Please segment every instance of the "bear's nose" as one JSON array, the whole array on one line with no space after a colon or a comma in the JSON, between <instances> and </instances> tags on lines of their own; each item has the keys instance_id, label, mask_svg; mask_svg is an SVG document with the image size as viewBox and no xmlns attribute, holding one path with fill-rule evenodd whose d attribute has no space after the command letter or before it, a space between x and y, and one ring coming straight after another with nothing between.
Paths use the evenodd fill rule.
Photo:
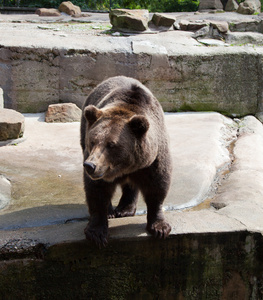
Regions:
<instances>
[{"instance_id":1,"label":"bear's nose","mask_svg":"<svg viewBox=\"0 0 263 300\"><path fill-rule=\"evenodd\" d=\"M96 165L91 162L86 162L86 160L83 164L83 165L85 168L88 174L91 175L95 172L96 166Z\"/></svg>"}]
</instances>

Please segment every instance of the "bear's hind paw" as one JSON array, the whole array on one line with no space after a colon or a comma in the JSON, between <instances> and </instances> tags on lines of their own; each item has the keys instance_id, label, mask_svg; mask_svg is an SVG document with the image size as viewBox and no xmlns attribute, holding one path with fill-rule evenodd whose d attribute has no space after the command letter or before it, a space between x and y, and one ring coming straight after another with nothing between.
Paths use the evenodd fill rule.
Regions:
<instances>
[{"instance_id":1,"label":"bear's hind paw","mask_svg":"<svg viewBox=\"0 0 263 300\"><path fill-rule=\"evenodd\" d=\"M147 231L151 234L156 238L161 238L165 239L169 234L171 231L171 227L166 221L162 220L158 220L151 224L147 224L147 228L146 226Z\"/></svg>"},{"instance_id":2,"label":"bear's hind paw","mask_svg":"<svg viewBox=\"0 0 263 300\"><path fill-rule=\"evenodd\" d=\"M114 211L114 213L116 218L129 217L134 216L136 211L136 206L132 205L129 205L124 207L120 206L117 206Z\"/></svg>"}]
</instances>

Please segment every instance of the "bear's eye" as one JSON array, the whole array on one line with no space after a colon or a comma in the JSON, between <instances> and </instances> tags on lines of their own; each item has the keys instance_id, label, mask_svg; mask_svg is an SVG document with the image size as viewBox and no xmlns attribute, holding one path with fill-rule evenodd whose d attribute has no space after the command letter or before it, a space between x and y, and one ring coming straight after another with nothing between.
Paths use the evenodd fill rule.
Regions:
<instances>
[{"instance_id":1,"label":"bear's eye","mask_svg":"<svg viewBox=\"0 0 263 300\"><path fill-rule=\"evenodd\" d=\"M107 145L108 150L109 149L112 149L116 147L116 144L115 143L111 141L112 142L108 142Z\"/></svg>"}]
</instances>

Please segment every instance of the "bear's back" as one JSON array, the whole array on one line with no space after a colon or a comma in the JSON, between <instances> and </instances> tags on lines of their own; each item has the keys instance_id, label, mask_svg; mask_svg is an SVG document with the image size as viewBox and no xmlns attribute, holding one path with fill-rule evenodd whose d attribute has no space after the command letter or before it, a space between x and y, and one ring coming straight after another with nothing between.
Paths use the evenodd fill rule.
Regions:
<instances>
[{"instance_id":1,"label":"bear's back","mask_svg":"<svg viewBox=\"0 0 263 300\"><path fill-rule=\"evenodd\" d=\"M97 86L90 94L85 102L84 107L88 105L93 105L99 108L103 108L111 102L115 101L119 101L123 96L125 99L125 94L137 87L144 91L147 96L148 102L158 102L149 90L137 80L133 78L122 76L115 76L117 77L112 77L104 81ZM114 98L109 96L114 94Z\"/></svg>"}]
</instances>

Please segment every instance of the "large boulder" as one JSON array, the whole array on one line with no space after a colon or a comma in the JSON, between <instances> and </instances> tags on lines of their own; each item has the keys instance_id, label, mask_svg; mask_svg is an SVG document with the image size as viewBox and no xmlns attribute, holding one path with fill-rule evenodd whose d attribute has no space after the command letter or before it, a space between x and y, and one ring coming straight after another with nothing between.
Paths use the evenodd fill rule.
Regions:
<instances>
[{"instance_id":1,"label":"large boulder","mask_svg":"<svg viewBox=\"0 0 263 300\"><path fill-rule=\"evenodd\" d=\"M155 26L164 27L170 28L174 23L175 22L175 18L171 17L167 15L158 13L154 13L151 21Z\"/></svg>"},{"instance_id":2,"label":"large boulder","mask_svg":"<svg viewBox=\"0 0 263 300\"><path fill-rule=\"evenodd\" d=\"M200 0L199 8L198 9L199 11L206 10L221 10L223 9L223 5L221 1L219 0Z\"/></svg>"},{"instance_id":3,"label":"large boulder","mask_svg":"<svg viewBox=\"0 0 263 300\"><path fill-rule=\"evenodd\" d=\"M50 123L55 122L59 122L63 123L68 122L78 122L80 121L82 112L81 109L76 106L76 104L70 103L65 103L61 104L50 104L46 113L45 121Z\"/></svg>"},{"instance_id":4,"label":"large boulder","mask_svg":"<svg viewBox=\"0 0 263 300\"><path fill-rule=\"evenodd\" d=\"M69 1L65 1L60 4L59 8L58 8L60 12L63 12L69 15L74 16L79 16L81 15L81 11L80 7L75 5L71 2Z\"/></svg>"},{"instance_id":5,"label":"large boulder","mask_svg":"<svg viewBox=\"0 0 263 300\"><path fill-rule=\"evenodd\" d=\"M240 3L237 10L237 13L249 15L251 15L255 13L260 13L261 11L261 4L260 0L245 0L245 1Z\"/></svg>"},{"instance_id":6,"label":"large boulder","mask_svg":"<svg viewBox=\"0 0 263 300\"><path fill-rule=\"evenodd\" d=\"M225 11L229 11L230 12L235 11L237 10L239 5L238 4L236 1L237 0L228 0L226 5L225 7Z\"/></svg>"},{"instance_id":7,"label":"large boulder","mask_svg":"<svg viewBox=\"0 0 263 300\"><path fill-rule=\"evenodd\" d=\"M112 9L109 15L111 24L112 24L114 30L135 31L144 31L148 29L149 15L149 11L147 10L138 10L118 9Z\"/></svg>"},{"instance_id":8,"label":"large boulder","mask_svg":"<svg viewBox=\"0 0 263 300\"><path fill-rule=\"evenodd\" d=\"M229 26L227 22L223 21L211 21L211 23L210 23L213 28L218 30L220 33L224 33L228 32L229 28Z\"/></svg>"},{"instance_id":9,"label":"large boulder","mask_svg":"<svg viewBox=\"0 0 263 300\"><path fill-rule=\"evenodd\" d=\"M10 109L8 109L0 108L0 141L5 141L11 139L16 139L22 137L24 132L25 120L24 116L20 113L14 110Z\"/></svg>"},{"instance_id":10,"label":"large boulder","mask_svg":"<svg viewBox=\"0 0 263 300\"><path fill-rule=\"evenodd\" d=\"M40 16L60 16L61 14L59 10L57 9L49 8L51 9L44 8L41 8L37 9L35 13L39 15Z\"/></svg>"}]
</instances>

